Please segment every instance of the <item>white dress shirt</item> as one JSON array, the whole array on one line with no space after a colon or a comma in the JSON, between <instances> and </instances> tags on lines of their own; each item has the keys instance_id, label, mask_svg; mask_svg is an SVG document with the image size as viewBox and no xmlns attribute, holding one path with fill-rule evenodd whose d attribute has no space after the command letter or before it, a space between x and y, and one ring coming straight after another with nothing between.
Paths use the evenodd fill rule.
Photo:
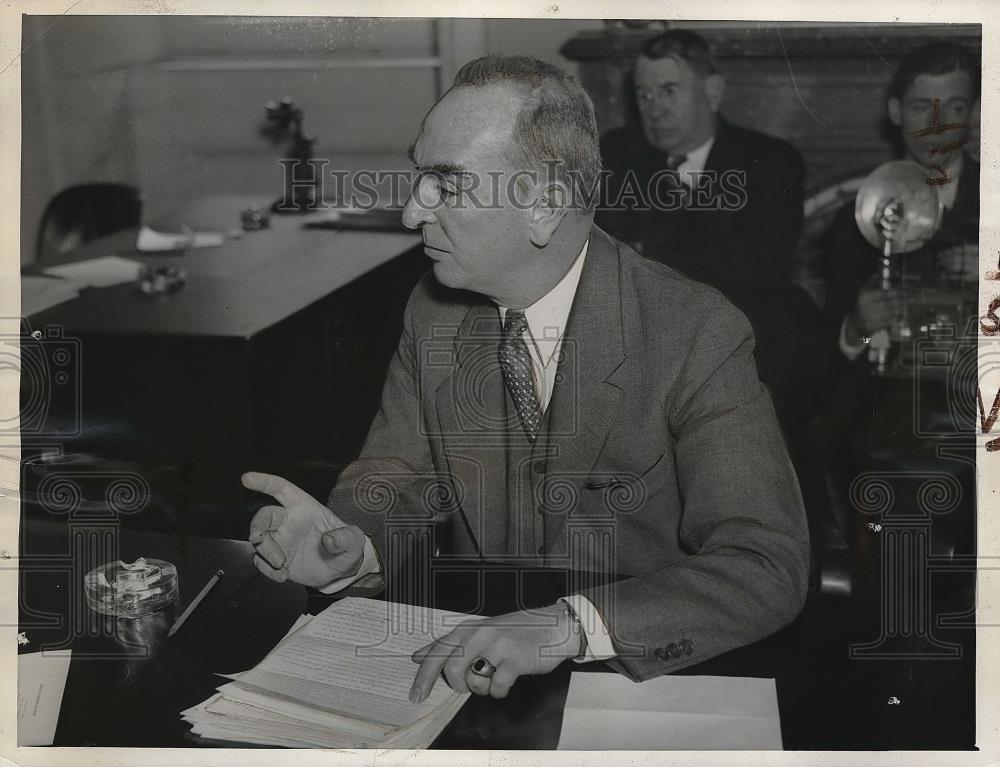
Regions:
<instances>
[{"instance_id":1,"label":"white dress shirt","mask_svg":"<svg viewBox=\"0 0 1000 767\"><path fill-rule=\"evenodd\" d=\"M688 152L684 161L677 166L681 182L693 189L697 186L698 175L705 169L708 157L713 146L715 139L714 135L702 144Z\"/></svg>"},{"instance_id":2,"label":"white dress shirt","mask_svg":"<svg viewBox=\"0 0 1000 767\"><path fill-rule=\"evenodd\" d=\"M528 326L525 339L532 362L536 390L543 414L552 397L562 340L579 281L589 244L588 239L571 267L563 277L550 291L524 311ZM593 603L580 594L560 598L574 613L586 638L587 647L584 656L575 660L582 662L611 658L616 654L606 625ZM380 572L373 544L367 538L364 559L358 574L328 584L320 589L323 593L336 593L367 573ZM502 323L506 319L507 307L498 306Z\"/></svg>"},{"instance_id":3,"label":"white dress shirt","mask_svg":"<svg viewBox=\"0 0 1000 767\"><path fill-rule=\"evenodd\" d=\"M962 158L961 153L957 153L957 157L944 170L951 179L950 183L936 185L937 192L944 208L949 211L954 205L962 167ZM851 339L847 337L847 319L845 316L841 326L838 341L839 348L848 360L856 360L865 349L868 342L858 339ZM938 171L930 171L934 176L938 175Z\"/></svg>"}]
</instances>

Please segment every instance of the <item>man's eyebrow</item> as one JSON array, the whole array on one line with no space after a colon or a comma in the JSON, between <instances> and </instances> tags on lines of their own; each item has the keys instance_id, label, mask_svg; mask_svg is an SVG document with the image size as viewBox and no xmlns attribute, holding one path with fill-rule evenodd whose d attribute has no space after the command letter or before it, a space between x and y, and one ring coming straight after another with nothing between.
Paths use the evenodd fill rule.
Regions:
<instances>
[{"instance_id":1,"label":"man's eyebrow","mask_svg":"<svg viewBox=\"0 0 1000 767\"><path fill-rule=\"evenodd\" d=\"M419 166L415 158L415 151L416 141L409 146L407 153L410 160L420 173L431 172L437 173L441 175L458 175L465 174L469 172L465 167L459 164L451 163L437 163L426 166Z\"/></svg>"},{"instance_id":2,"label":"man's eyebrow","mask_svg":"<svg viewBox=\"0 0 1000 767\"><path fill-rule=\"evenodd\" d=\"M471 172L462 165L453 163L434 163L434 164L422 166L418 165L416 167L417 171L421 173L431 172L441 175L463 175Z\"/></svg>"}]
</instances>

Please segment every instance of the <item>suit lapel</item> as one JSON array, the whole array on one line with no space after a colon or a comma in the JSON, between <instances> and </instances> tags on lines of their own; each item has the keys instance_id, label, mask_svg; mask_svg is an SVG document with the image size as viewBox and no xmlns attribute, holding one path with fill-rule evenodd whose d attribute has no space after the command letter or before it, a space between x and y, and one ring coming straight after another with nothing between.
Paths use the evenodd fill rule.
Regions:
<instances>
[{"instance_id":1,"label":"suit lapel","mask_svg":"<svg viewBox=\"0 0 1000 767\"><path fill-rule=\"evenodd\" d=\"M588 251L564 335L557 380L549 406L546 483L572 483L578 494L617 419L624 386L625 354L618 246L603 230L593 226ZM516 414L508 416L502 377L496 360L500 329L499 314L491 302L472 305L454 337L454 369L437 387L435 394L444 452L453 481L462 500L461 508L470 534L480 553L493 550L494 539L502 539L506 523L506 421L510 416L518 427Z\"/></svg>"},{"instance_id":2,"label":"suit lapel","mask_svg":"<svg viewBox=\"0 0 1000 767\"><path fill-rule=\"evenodd\" d=\"M571 482L578 494L587 474L593 466L618 415L622 395L625 353L620 282L621 277L617 245L606 233L594 226L580 280L565 332L557 380L550 404L550 413L546 484ZM551 497L548 486L542 497ZM565 515L559 515L560 522L565 523Z\"/></svg>"},{"instance_id":3,"label":"suit lapel","mask_svg":"<svg viewBox=\"0 0 1000 767\"><path fill-rule=\"evenodd\" d=\"M731 137L731 129L728 123L720 117L718 123L713 144L705 162L705 170L711 170L720 173L726 170L744 168L746 162L740 158L733 156Z\"/></svg>"},{"instance_id":4,"label":"suit lapel","mask_svg":"<svg viewBox=\"0 0 1000 767\"><path fill-rule=\"evenodd\" d=\"M505 487L505 392L497 359L497 350L501 329L497 307L484 299L482 303L473 305L466 314L456 334L452 350L455 362L452 371L437 387L435 395L444 453L469 534L481 556L490 541L504 535L505 515L495 513L496 508L503 509L507 499L502 491Z\"/></svg>"},{"instance_id":5,"label":"suit lapel","mask_svg":"<svg viewBox=\"0 0 1000 767\"><path fill-rule=\"evenodd\" d=\"M953 210L958 211L966 220L960 221L963 226L971 226L973 230L978 230L979 212L979 202L980 170L979 165L967 155L963 153L961 174L959 178Z\"/></svg>"}]
</instances>

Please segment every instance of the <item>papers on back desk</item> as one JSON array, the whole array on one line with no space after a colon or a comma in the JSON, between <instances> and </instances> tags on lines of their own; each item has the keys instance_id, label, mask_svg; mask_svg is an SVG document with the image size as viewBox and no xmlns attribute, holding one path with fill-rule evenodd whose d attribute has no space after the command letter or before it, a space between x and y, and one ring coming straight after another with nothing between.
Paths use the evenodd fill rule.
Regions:
<instances>
[{"instance_id":1,"label":"papers on back desk","mask_svg":"<svg viewBox=\"0 0 1000 767\"><path fill-rule=\"evenodd\" d=\"M707 676L663 676L636 683L621 675L606 673L574 672L571 679L558 748L572 750L615 749L638 750L782 749L779 714L774 679Z\"/></svg>"},{"instance_id":2,"label":"papers on back desk","mask_svg":"<svg viewBox=\"0 0 1000 767\"><path fill-rule=\"evenodd\" d=\"M114 256L105 256L44 269L46 275L63 279L76 288L81 289L90 287L98 288L136 281L142 269L142 264L132 260Z\"/></svg>"},{"instance_id":3,"label":"papers on back desk","mask_svg":"<svg viewBox=\"0 0 1000 767\"><path fill-rule=\"evenodd\" d=\"M218 694L181 714L195 733L207 738L293 747L380 747L427 748L457 712L469 695L456 693L440 679L424 703L412 704L407 697L418 667L410 658L415 650L447 633L467 615L357 598L343 599L313 618L302 618L261 663L249 671L229 676L232 681L218 688Z\"/></svg>"}]
</instances>

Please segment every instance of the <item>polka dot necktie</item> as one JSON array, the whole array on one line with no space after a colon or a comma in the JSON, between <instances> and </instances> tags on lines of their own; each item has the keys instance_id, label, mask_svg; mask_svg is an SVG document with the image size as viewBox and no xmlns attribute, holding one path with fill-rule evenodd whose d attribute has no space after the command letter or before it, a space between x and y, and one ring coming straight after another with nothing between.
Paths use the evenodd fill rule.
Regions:
<instances>
[{"instance_id":1,"label":"polka dot necktie","mask_svg":"<svg viewBox=\"0 0 1000 767\"><path fill-rule=\"evenodd\" d=\"M541 408L535 388L532 366L527 345L523 337L528 325L524 311L508 310L506 314L504 331L498 349L499 359L504 381L522 425L530 441L534 441L538 433L541 417Z\"/></svg>"}]
</instances>

